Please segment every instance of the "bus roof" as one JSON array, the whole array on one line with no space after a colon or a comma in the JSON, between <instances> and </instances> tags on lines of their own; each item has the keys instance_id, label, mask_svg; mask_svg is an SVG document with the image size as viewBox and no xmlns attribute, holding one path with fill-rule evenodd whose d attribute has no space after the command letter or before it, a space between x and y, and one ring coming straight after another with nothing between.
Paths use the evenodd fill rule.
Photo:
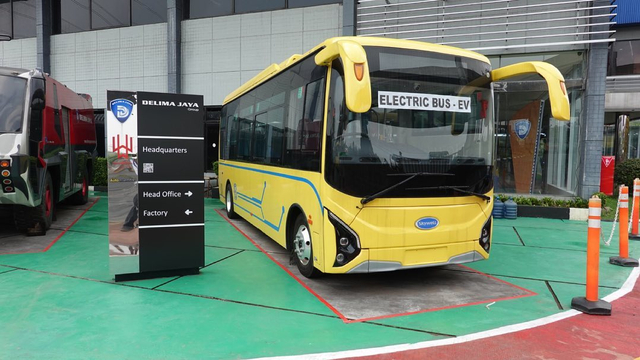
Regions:
<instances>
[{"instance_id":1,"label":"bus roof","mask_svg":"<svg viewBox=\"0 0 640 360\"><path fill-rule=\"evenodd\" d=\"M453 55L465 57L488 63L490 63L489 59L484 55L471 51L459 48L449 46L417 41L377 37L365 37L334 37L326 40L305 53L304 55L295 54L279 64L274 63L270 65L258 74L225 97L223 104L228 103L294 64L299 60L320 49L341 40L348 40L356 42L363 46L371 46L388 47L426 51Z\"/></svg>"}]
</instances>

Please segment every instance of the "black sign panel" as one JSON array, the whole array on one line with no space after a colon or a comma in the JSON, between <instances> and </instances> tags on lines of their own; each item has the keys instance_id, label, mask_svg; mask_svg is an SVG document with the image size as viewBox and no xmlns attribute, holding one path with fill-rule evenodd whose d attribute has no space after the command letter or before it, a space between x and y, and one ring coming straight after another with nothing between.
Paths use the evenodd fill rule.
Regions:
<instances>
[{"instance_id":1,"label":"black sign panel","mask_svg":"<svg viewBox=\"0 0 640 360\"><path fill-rule=\"evenodd\" d=\"M140 228L140 271L144 272L173 270L198 268L204 266L204 226L199 227L148 228Z\"/></svg>"},{"instance_id":2,"label":"black sign panel","mask_svg":"<svg viewBox=\"0 0 640 360\"><path fill-rule=\"evenodd\" d=\"M144 92L138 92L138 112L140 118L149 119L148 121L139 121L138 130L139 135L158 136L193 137L203 137L204 110L202 96L196 95L172 94Z\"/></svg>"},{"instance_id":3,"label":"black sign panel","mask_svg":"<svg viewBox=\"0 0 640 360\"><path fill-rule=\"evenodd\" d=\"M159 181L202 180L204 172L203 166L204 146L204 141L197 139L171 139L141 138L138 140L139 164L139 170L138 175L140 181Z\"/></svg>"},{"instance_id":4,"label":"black sign panel","mask_svg":"<svg viewBox=\"0 0 640 360\"><path fill-rule=\"evenodd\" d=\"M183 183L155 184L143 184L138 185L138 194L141 205L139 209L140 222L140 226L172 224L185 224L204 223L204 210L202 205L203 189L203 185L199 183L195 184Z\"/></svg>"},{"instance_id":5,"label":"black sign panel","mask_svg":"<svg viewBox=\"0 0 640 360\"><path fill-rule=\"evenodd\" d=\"M138 186L140 238L140 271L161 271L185 269L195 269L204 266L204 203L203 194L204 182L203 178L204 146L204 112L202 96L138 92Z\"/></svg>"}]
</instances>

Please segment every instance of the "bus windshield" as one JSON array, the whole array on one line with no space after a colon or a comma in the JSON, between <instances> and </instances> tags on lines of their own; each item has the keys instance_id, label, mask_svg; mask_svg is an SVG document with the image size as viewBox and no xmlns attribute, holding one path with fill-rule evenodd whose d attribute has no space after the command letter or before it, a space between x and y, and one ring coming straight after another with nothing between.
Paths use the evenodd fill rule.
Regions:
<instances>
[{"instance_id":1,"label":"bus windshield","mask_svg":"<svg viewBox=\"0 0 640 360\"><path fill-rule=\"evenodd\" d=\"M11 133L20 132L23 118L24 104L26 97L26 79L16 77L0 75L0 133Z\"/></svg>"},{"instance_id":2,"label":"bus windshield","mask_svg":"<svg viewBox=\"0 0 640 360\"><path fill-rule=\"evenodd\" d=\"M332 66L331 85L328 114L325 176L328 183L335 188L352 196L367 197L382 191L379 197L425 197L468 196L472 193L486 194L492 188L493 110L491 86L489 77L490 65L479 60L444 54L414 50L380 47L366 47L371 82L372 104L371 110L363 114L350 112L344 104L344 86L340 61L334 61ZM393 186L402 182L401 186Z\"/></svg>"}]
</instances>

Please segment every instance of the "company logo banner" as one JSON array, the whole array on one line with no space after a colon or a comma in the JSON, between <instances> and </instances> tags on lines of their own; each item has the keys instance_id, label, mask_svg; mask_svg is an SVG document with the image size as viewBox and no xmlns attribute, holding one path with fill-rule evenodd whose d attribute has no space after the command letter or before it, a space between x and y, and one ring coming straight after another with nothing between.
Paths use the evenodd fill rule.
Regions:
<instances>
[{"instance_id":1,"label":"company logo banner","mask_svg":"<svg viewBox=\"0 0 640 360\"><path fill-rule=\"evenodd\" d=\"M112 112L116 118L119 122L123 123L128 120L131 114L132 114L132 110L134 105L132 101L124 99L115 99L110 102L110 108Z\"/></svg>"}]
</instances>

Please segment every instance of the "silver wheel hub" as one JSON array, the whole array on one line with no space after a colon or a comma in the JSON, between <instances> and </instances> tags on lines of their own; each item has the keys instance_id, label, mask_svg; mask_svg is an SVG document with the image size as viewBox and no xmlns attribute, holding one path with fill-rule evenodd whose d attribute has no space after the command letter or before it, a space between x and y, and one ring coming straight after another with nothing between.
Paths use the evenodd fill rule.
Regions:
<instances>
[{"instance_id":1,"label":"silver wheel hub","mask_svg":"<svg viewBox=\"0 0 640 360\"><path fill-rule=\"evenodd\" d=\"M295 236L294 243L294 250L301 264L305 266L310 262L311 254L311 240L309 230L306 226L302 225L298 229Z\"/></svg>"},{"instance_id":2,"label":"silver wheel hub","mask_svg":"<svg viewBox=\"0 0 640 360\"><path fill-rule=\"evenodd\" d=\"M228 191L226 197L226 206L227 212L230 212L231 210L232 204L231 193L232 192Z\"/></svg>"}]
</instances>

